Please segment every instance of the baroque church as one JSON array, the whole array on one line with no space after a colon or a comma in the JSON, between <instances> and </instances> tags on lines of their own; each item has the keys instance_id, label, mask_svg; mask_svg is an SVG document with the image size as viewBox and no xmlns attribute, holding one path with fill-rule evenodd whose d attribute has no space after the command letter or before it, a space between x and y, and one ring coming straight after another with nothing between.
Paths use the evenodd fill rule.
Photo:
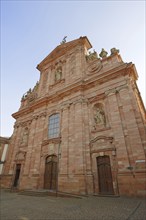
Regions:
<instances>
[{"instance_id":1,"label":"baroque church","mask_svg":"<svg viewBox=\"0 0 146 220\"><path fill-rule=\"evenodd\" d=\"M45 58L40 63L37 68L40 72L40 78L33 89L29 89L23 96L19 110L11 116L16 120L13 133L9 140L2 138L1 158L1 187L22 190L44 189L81 195L121 195L146 196L146 162L145 158L146 150L145 130L144 126L145 122L145 109L136 82L138 75L135 66L132 62L127 63L123 62L118 49L112 48L109 55L103 48L99 54L94 50L91 52L92 45L86 36L68 42L65 40L59 45Z\"/></svg>"}]
</instances>

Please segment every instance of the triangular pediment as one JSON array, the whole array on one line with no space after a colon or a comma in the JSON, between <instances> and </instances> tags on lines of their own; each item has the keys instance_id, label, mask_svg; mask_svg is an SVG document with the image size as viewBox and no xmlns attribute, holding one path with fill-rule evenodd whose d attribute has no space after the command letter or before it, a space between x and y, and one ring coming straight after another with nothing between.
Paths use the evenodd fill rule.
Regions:
<instances>
[{"instance_id":1,"label":"triangular pediment","mask_svg":"<svg viewBox=\"0 0 146 220\"><path fill-rule=\"evenodd\" d=\"M43 66L65 54L65 53L73 48L78 45L81 44L85 45L87 49L90 49L92 46L87 37L79 37L81 38L65 43L62 44L57 46L46 58L42 60L40 64L37 65L37 69L40 70L41 70Z\"/></svg>"}]
</instances>

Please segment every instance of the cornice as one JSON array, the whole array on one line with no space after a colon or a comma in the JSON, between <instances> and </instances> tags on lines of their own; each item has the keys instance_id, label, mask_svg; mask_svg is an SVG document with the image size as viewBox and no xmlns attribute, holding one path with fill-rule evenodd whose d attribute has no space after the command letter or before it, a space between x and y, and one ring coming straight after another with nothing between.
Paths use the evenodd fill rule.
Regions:
<instances>
[{"instance_id":1,"label":"cornice","mask_svg":"<svg viewBox=\"0 0 146 220\"><path fill-rule=\"evenodd\" d=\"M10 137L1 137L0 135L0 144L9 144L10 141Z\"/></svg>"}]
</instances>

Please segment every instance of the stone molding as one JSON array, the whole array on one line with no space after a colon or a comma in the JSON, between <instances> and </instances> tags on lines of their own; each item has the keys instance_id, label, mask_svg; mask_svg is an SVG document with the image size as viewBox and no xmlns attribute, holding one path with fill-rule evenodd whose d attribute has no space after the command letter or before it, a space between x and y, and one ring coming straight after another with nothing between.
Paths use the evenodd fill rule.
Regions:
<instances>
[{"instance_id":1,"label":"stone molding","mask_svg":"<svg viewBox=\"0 0 146 220\"><path fill-rule=\"evenodd\" d=\"M81 97L75 100L69 101L71 102L68 101L62 104L61 106L61 110L67 109L72 105L78 104L79 103L83 103L81 104L86 103L88 103L88 99L83 97Z\"/></svg>"},{"instance_id":2,"label":"stone molding","mask_svg":"<svg viewBox=\"0 0 146 220\"><path fill-rule=\"evenodd\" d=\"M92 103L100 102L100 101L105 99L105 97L106 97L104 93L100 94L99 94L93 97L89 98L88 99L89 102Z\"/></svg>"},{"instance_id":3,"label":"stone molding","mask_svg":"<svg viewBox=\"0 0 146 220\"><path fill-rule=\"evenodd\" d=\"M25 126L29 127L29 125L33 122L31 121L36 120L41 117L46 117L47 113L46 112L42 112L39 114L34 115L33 114L32 119L26 120L28 121L18 122L16 120L14 127L14 128L18 128L19 126L23 127L27 127Z\"/></svg>"},{"instance_id":4,"label":"stone molding","mask_svg":"<svg viewBox=\"0 0 146 220\"><path fill-rule=\"evenodd\" d=\"M58 86L58 84L61 84L65 82L65 79L61 79L57 81L53 84L49 86L49 89L52 89L56 86Z\"/></svg>"},{"instance_id":5,"label":"stone molding","mask_svg":"<svg viewBox=\"0 0 146 220\"><path fill-rule=\"evenodd\" d=\"M47 144L54 143L60 143L61 141L61 137L56 137L58 138L50 138L47 140L43 140L42 142L42 146L49 145Z\"/></svg>"}]
</instances>

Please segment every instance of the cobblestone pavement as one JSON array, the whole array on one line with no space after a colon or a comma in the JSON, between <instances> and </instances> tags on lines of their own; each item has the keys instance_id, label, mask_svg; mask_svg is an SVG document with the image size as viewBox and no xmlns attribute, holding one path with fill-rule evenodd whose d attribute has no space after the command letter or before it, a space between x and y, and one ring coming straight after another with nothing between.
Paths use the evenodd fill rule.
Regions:
<instances>
[{"instance_id":1,"label":"cobblestone pavement","mask_svg":"<svg viewBox=\"0 0 146 220\"><path fill-rule=\"evenodd\" d=\"M138 198L119 197L115 198L111 197L99 197L95 196L89 197L85 197L80 199L78 198L40 197L29 196L23 195L19 195L16 193L7 192L2 190L1 193L1 203L0 212L1 220L146 220L146 202L144 199Z\"/></svg>"}]
</instances>

